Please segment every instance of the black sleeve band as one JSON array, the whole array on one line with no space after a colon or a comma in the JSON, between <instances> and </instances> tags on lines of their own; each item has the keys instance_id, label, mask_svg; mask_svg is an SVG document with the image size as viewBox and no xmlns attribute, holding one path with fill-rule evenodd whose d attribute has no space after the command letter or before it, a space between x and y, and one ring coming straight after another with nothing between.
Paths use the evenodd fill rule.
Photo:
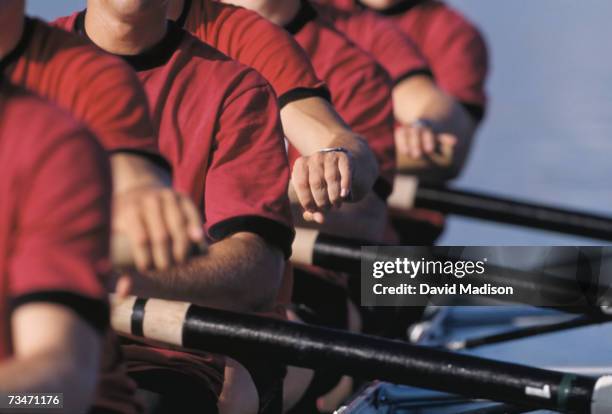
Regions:
<instances>
[{"instance_id":1,"label":"black sleeve band","mask_svg":"<svg viewBox=\"0 0 612 414\"><path fill-rule=\"evenodd\" d=\"M12 311L20 306L33 303L49 303L63 306L72 310L82 319L98 332L102 334L108 329L110 321L110 310L109 306L106 302L86 297L72 292L62 291L41 291L23 295L12 299L10 305Z\"/></svg>"},{"instance_id":2,"label":"black sleeve band","mask_svg":"<svg viewBox=\"0 0 612 414\"><path fill-rule=\"evenodd\" d=\"M140 150L127 148L118 148L107 152L111 155L123 153L128 154L136 155L147 159L157 166L165 171L172 173L172 167L170 163L161 155L156 153L149 152L144 150Z\"/></svg>"},{"instance_id":3,"label":"black sleeve band","mask_svg":"<svg viewBox=\"0 0 612 414\"><path fill-rule=\"evenodd\" d=\"M268 243L278 248L284 253L285 259L290 258L292 251L292 243L295 236L295 231L291 228L281 223L274 220L258 216L240 216L225 220L216 224L209 229L209 235L215 240L221 240L233 234L240 232L248 232L257 234L261 237Z\"/></svg>"},{"instance_id":4,"label":"black sleeve band","mask_svg":"<svg viewBox=\"0 0 612 414\"><path fill-rule=\"evenodd\" d=\"M373 189L374 192L382 201L386 203L387 199L391 195L393 187L391 183L390 183L385 179L379 176L374 184Z\"/></svg>"},{"instance_id":5,"label":"black sleeve band","mask_svg":"<svg viewBox=\"0 0 612 414\"><path fill-rule=\"evenodd\" d=\"M137 298L133 306L131 318L131 332L132 334L140 337L144 337L144 327L145 307L148 299L142 298Z\"/></svg>"},{"instance_id":6,"label":"black sleeve band","mask_svg":"<svg viewBox=\"0 0 612 414\"><path fill-rule=\"evenodd\" d=\"M435 78L433 72L427 67L423 67L425 68L414 69L407 72L395 78L393 82L393 86L397 85L403 81L415 76L426 76L434 80Z\"/></svg>"},{"instance_id":7,"label":"black sleeve band","mask_svg":"<svg viewBox=\"0 0 612 414\"><path fill-rule=\"evenodd\" d=\"M281 109L288 104L295 101L307 98L314 97L319 97L331 103L331 94L329 90L326 86L322 86L317 88L299 88L293 89L285 93L278 98L279 108Z\"/></svg>"},{"instance_id":8,"label":"black sleeve band","mask_svg":"<svg viewBox=\"0 0 612 414\"><path fill-rule=\"evenodd\" d=\"M483 105L466 102L459 102L464 108L472 117L477 124L483 120L486 113L485 107Z\"/></svg>"}]
</instances>

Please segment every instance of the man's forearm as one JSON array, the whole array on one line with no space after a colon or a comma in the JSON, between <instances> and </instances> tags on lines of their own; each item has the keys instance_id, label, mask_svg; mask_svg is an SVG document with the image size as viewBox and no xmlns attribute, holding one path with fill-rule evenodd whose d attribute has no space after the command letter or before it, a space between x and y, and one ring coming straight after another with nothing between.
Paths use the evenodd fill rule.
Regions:
<instances>
[{"instance_id":1,"label":"man's forearm","mask_svg":"<svg viewBox=\"0 0 612 414\"><path fill-rule=\"evenodd\" d=\"M378 176L378 166L375 156L363 138L352 132L336 112L331 104L320 98L308 98L287 104L281 111L281 118L285 135L292 145L303 155L311 155L324 148L339 147L347 149L353 155L356 168L353 176L352 195L354 201L360 200L368 194Z\"/></svg>"},{"instance_id":2,"label":"man's forearm","mask_svg":"<svg viewBox=\"0 0 612 414\"><path fill-rule=\"evenodd\" d=\"M452 178L462 168L470 148L473 136L477 126L470 114L457 102L451 97L443 93L429 78L416 78L407 80L397 85L393 91L394 109L396 119L406 126L419 119L426 120L431 123L435 133L447 133L457 137L457 142L448 158L448 162L433 163L422 160L415 160L398 154L398 169L403 172L423 175L438 176L442 178Z\"/></svg>"},{"instance_id":3,"label":"man's forearm","mask_svg":"<svg viewBox=\"0 0 612 414\"><path fill-rule=\"evenodd\" d=\"M99 334L85 321L75 316L73 311L61 306L41 302L22 305L15 309L11 320L13 357L0 363L0 393L5 395L9 393L63 393L64 413L78 413L87 412L87 408L92 402L97 381L102 342Z\"/></svg>"},{"instance_id":4,"label":"man's forearm","mask_svg":"<svg viewBox=\"0 0 612 414\"><path fill-rule=\"evenodd\" d=\"M342 147L348 150L354 158L355 164L360 168L356 168L353 174L352 201L358 201L363 199L370 193L379 174L379 168L375 157L365 139L347 130L336 135L330 145L330 147Z\"/></svg>"},{"instance_id":5,"label":"man's forearm","mask_svg":"<svg viewBox=\"0 0 612 414\"><path fill-rule=\"evenodd\" d=\"M12 359L3 363L0 367L0 391L3 395L15 393L42 393L46 394L57 393L64 393L64 405L66 409L77 407L77 409L65 412L85 412L87 405L91 402L94 389L93 385L85 390L82 386L85 378L81 375L74 375L82 371L82 367L77 366L64 349L50 352L25 359Z\"/></svg>"},{"instance_id":6,"label":"man's forearm","mask_svg":"<svg viewBox=\"0 0 612 414\"><path fill-rule=\"evenodd\" d=\"M134 275L133 294L140 296L191 302L199 305L246 312L265 310L271 306L280 285L284 264L281 251L270 246L258 236L248 233L239 233L210 246L207 253L166 271L157 271Z\"/></svg>"},{"instance_id":7,"label":"man's forearm","mask_svg":"<svg viewBox=\"0 0 612 414\"><path fill-rule=\"evenodd\" d=\"M145 186L157 185L162 186L171 186L171 178L169 172L164 170L145 157L135 154L119 152L112 154L110 158L113 180L113 189L115 194L119 194L131 190Z\"/></svg>"}]
</instances>

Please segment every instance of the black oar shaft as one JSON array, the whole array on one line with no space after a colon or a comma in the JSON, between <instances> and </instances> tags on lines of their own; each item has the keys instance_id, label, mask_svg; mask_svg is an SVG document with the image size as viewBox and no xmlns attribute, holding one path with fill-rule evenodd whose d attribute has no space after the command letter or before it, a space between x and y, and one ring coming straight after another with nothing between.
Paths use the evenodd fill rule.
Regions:
<instances>
[{"instance_id":1,"label":"black oar shaft","mask_svg":"<svg viewBox=\"0 0 612 414\"><path fill-rule=\"evenodd\" d=\"M505 198L492 196L480 193L443 188L420 183L415 200L415 207L437 210L445 213L539 229L604 240L612 242L612 218L599 215L556 208L534 203L520 202Z\"/></svg>"},{"instance_id":2,"label":"black oar shaft","mask_svg":"<svg viewBox=\"0 0 612 414\"><path fill-rule=\"evenodd\" d=\"M198 307L190 306L184 316L182 339L181 345L186 348L221 353L238 358L243 357L273 357L283 363L313 369L324 367L333 368L341 373L373 379L377 379L477 398L521 404L527 407L552 409L565 413L589 413L596 379L501 362L422 347L400 342L260 317ZM156 321L146 321L148 316L145 311L144 325L154 326ZM143 318L141 305L135 317ZM121 326L136 326L141 322Z\"/></svg>"}]
</instances>

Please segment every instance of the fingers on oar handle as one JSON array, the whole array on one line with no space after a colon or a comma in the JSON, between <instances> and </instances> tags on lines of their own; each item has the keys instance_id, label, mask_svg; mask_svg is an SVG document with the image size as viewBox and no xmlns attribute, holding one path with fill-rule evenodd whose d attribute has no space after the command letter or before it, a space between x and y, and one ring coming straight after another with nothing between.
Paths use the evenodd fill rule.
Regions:
<instances>
[{"instance_id":1,"label":"fingers on oar handle","mask_svg":"<svg viewBox=\"0 0 612 414\"><path fill-rule=\"evenodd\" d=\"M111 241L111 245L110 252L111 262L116 269L124 269L133 268L135 265L135 260L129 238L122 234L113 234ZM191 243L188 252L187 257L194 257L206 254L207 250L207 246L205 244Z\"/></svg>"}]
</instances>

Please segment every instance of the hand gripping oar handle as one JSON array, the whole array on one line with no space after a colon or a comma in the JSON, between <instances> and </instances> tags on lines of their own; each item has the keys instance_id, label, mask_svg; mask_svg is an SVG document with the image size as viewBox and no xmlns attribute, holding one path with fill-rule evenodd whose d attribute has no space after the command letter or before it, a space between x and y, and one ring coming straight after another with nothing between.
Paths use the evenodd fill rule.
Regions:
<instances>
[{"instance_id":1,"label":"hand gripping oar handle","mask_svg":"<svg viewBox=\"0 0 612 414\"><path fill-rule=\"evenodd\" d=\"M216 352L233 357L254 357L274 355L281 363L308 368L332 367L341 373L431 389L465 396L512 403L535 409L549 409L567 413L609 414L612 410L612 377L593 378L551 371L411 345L406 343L249 315L205 308L187 304L153 299L149 300L130 298L114 302L112 320L114 328L122 333L140 336L189 349Z\"/></svg>"},{"instance_id":2,"label":"hand gripping oar handle","mask_svg":"<svg viewBox=\"0 0 612 414\"><path fill-rule=\"evenodd\" d=\"M612 241L612 218L605 216L551 207L546 205L519 201L475 192L452 189L420 183L414 201L414 207L431 209L445 213L515 225L610 241Z\"/></svg>"},{"instance_id":3,"label":"hand gripping oar handle","mask_svg":"<svg viewBox=\"0 0 612 414\"><path fill-rule=\"evenodd\" d=\"M117 269L129 269L134 267L134 257L130 241L128 237L122 234L113 234L111 239L110 250L110 256L113 266ZM204 254L206 253L206 246L196 244L192 243L189 247L187 256L192 257Z\"/></svg>"}]
</instances>

